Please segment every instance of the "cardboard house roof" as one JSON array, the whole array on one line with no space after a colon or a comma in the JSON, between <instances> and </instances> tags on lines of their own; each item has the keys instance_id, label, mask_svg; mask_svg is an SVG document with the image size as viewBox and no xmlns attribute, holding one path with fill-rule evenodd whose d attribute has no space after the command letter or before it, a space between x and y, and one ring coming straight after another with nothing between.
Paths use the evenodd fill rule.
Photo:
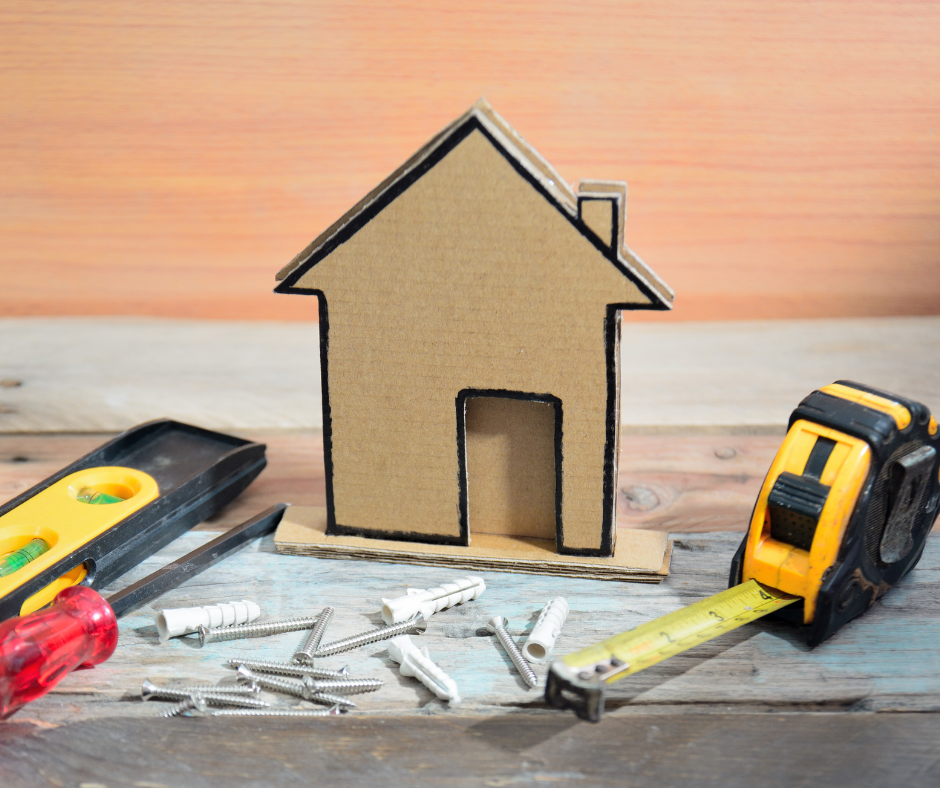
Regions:
<instances>
[{"instance_id":1,"label":"cardboard house roof","mask_svg":"<svg viewBox=\"0 0 940 788\"><path fill-rule=\"evenodd\" d=\"M547 161L513 130L485 99L480 99L465 114L441 131L394 172L315 239L278 272L276 292L284 293L295 292L293 286L303 274L355 234L359 229L436 164L449 149L474 129L479 129L489 140L565 218L592 239L600 252L637 286L650 301L649 309L671 309L674 293L623 241L625 201L625 183L599 181L581 182L579 194L575 193ZM613 240L601 238L579 215L578 197L586 194L607 195L619 192L620 215L614 223L616 236Z\"/></svg>"}]
</instances>

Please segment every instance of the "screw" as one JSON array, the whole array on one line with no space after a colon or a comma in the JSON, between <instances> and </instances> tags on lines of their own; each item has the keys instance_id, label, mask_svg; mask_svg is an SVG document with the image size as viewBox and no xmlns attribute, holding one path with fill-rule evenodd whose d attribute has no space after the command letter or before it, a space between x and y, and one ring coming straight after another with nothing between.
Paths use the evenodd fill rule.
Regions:
<instances>
[{"instance_id":1,"label":"screw","mask_svg":"<svg viewBox=\"0 0 940 788\"><path fill-rule=\"evenodd\" d=\"M420 613L408 621L397 624L376 629L360 634L329 643L316 651L314 657L324 657L348 651L367 644L391 638L400 634L421 633L425 632L427 628L427 622L424 616Z\"/></svg>"},{"instance_id":2,"label":"screw","mask_svg":"<svg viewBox=\"0 0 940 788\"><path fill-rule=\"evenodd\" d=\"M274 708L261 710L249 709L229 709L210 712L208 716L219 717L225 716L230 717L318 717L340 715L340 707L334 706L329 709L278 709Z\"/></svg>"},{"instance_id":3,"label":"screw","mask_svg":"<svg viewBox=\"0 0 940 788\"><path fill-rule=\"evenodd\" d=\"M237 672L237 681L241 684L253 683L265 689L319 702L326 702L332 705L337 704L347 707L356 707L355 703L339 696L325 694L312 689L301 682L275 676L267 676L254 673L242 665Z\"/></svg>"},{"instance_id":4,"label":"screw","mask_svg":"<svg viewBox=\"0 0 940 788\"><path fill-rule=\"evenodd\" d=\"M199 691L198 696L210 705L237 706L251 708L266 708L269 704L257 698L232 693ZM145 680L142 685L141 696L144 701L155 699L183 701L193 697L193 693L155 686L150 680Z\"/></svg>"},{"instance_id":5,"label":"screw","mask_svg":"<svg viewBox=\"0 0 940 788\"><path fill-rule=\"evenodd\" d=\"M251 695L259 693L261 688L248 685L217 685L205 684L201 685L173 686L164 688L176 692L187 693L191 695L201 695L207 693L222 693L238 695ZM158 689L164 689L150 682L149 686Z\"/></svg>"},{"instance_id":6,"label":"screw","mask_svg":"<svg viewBox=\"0 0 940 788\"><path fill-rule=\"evenodd\" d=\"M326 705L338 706L344 709L356 708L357 704L343 696L324 692L311 692L304 698L309 701Z\"/></svg>"},{"instance_id":7,"label":"screw","mask_svg":"<svg viewBox=\"0 0 940 788\"><path fill-rule=\"evenodd\" d=\"M264 622L214 628L199 626L197 630L201 648L208 643L225 641L237 639L264 637L294 631L313 628L316 623L316 617L302 617L298 618L275 620Z\"/></svg>"},{"instance_id":8,"label":"screw","mask_svg":"<svg viewBox=\"0 0 940 788\"><path fill-rule=\"evenodd\" d=\"M376 691L384 686L384 682L376 679L317 680L309 676L304 676L301 683L314 693L336 693L344 695L357 694Z\"/></svg>"},{"instance_id":9,"label":"screw","mask_svg":"<svg viewBox=\"0 0 940 788\"><path fill-rule=\"evenodd\" d=\"M307 675L317 678L328 679L343 679L348 677L349 669L346 665L340 670L335 670L307 665L301 665L274 661L233 658L228 660L228 664L236 668L244 666L254 671L288 676L301 677Z\"/></svg>"},{"instance_id":10,"label":"screw","mask_svg":"<svg viewBox=\"0 0 940 788\"><path fill-rule=\"evenodd\" d=\"M506 630L507 620L501 616L495 616L487 624L488 631L495 634L511 659L513 663L525 682L531 687L535 687L539 684L536 674L524 659L519 649Z\"/></svg>"},{"instance_id":11,"label":"screw","mask_svg":"<svg viewBox=\"0 0 940 788\"><path fill-rule=\"evenodd\" d=\"M168 718L183 715L192 712L199 714L204 714L207 709L206 701L201 697L190 696L190 697L172 706L158 715L159 717Z\"/></svg>"},{"instance_id":12,"label":"screw","mask_svg":"<svg viewBox=\"0 0 940 788\"><path fill-rule=\"evenodd\" d=\"M321 613L314 628L307 637L300 650L295 653L293 657L293 662L303 664L312 664L313 660L313 655L319 645L323 635L335 612L334 608L327 606Z\"/></svg>"}]
</instances>

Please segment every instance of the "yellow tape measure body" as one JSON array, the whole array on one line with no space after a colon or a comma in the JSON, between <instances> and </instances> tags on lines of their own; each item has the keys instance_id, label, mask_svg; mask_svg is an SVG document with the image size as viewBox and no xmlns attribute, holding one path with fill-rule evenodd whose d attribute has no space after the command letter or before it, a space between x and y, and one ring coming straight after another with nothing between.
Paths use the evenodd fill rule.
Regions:
<instances>
[{"instance_id":1,"label":"yellow tape measure body","mask_svg":"<svg viewBox=\"0 0 940 788\"><path fill-rule=\"evenodd\" d=\"M635 673L795 602L801 599L751 580L567 656L553 665L549 673L546 697L557 704L575 708L579 715L592 720L598 719L603 708L603 690L605 685Z\"/></svg>"}]
</instances>

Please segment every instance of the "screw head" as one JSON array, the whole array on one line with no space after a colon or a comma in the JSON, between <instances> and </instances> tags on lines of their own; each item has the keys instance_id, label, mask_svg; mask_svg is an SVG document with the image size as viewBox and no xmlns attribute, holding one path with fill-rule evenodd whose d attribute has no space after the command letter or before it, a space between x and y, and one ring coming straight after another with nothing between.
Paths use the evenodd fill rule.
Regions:
<instances>
[{"instance_id":1,"label":"screw head","mask_svg":"<svg viewBox=\"0 0 940 788\"><path fill-rule=\"evenodd\" d=\"M240 665L236 672L236 682L240 685L255 684L255 675L246 667L244 665Z\"/></svg>"},{"instance_id":2,"label":"screw head","mask_svg":"<svg viewBox=\"0 0 940 788\"><path fill-rule=\"evenodd\" d=\"M412 621L412 627L415 632L420 634L426 632L428 624L427 620L423 614L418 613Z\"/></svg>"},{"instance_id":3,"label":"screw head","mask_svg":"<svg viewBox=\"0 0 940 788\"><path fill-rule=\"evenodd\" d=\"M197 629L198 638L200 647L204 647L206 643L209 632L208 628L203 625L199 625Z\"/></svg>"},{"instance_id":4,"label":"screw head","mask_svg":"<svg viewBox=\"0 0 940 788\"><path fill-rule=\"evenodd\" d=\"M148 679L145 679L141 688L141 696L144 701L149 700L160 688Z\"/></svg>"},{"instance_id":5,"label":"screw head","mask_svg":"<svg viewBox=\"0 0 940 788\"><path fill-rule=\"evenodd\" d=\"M487 624L487 630L494 635L499 627L505 628L508 626L508 622L505 617L497 615L490 619L490 620Z\"/></svg>"}]
</instances>

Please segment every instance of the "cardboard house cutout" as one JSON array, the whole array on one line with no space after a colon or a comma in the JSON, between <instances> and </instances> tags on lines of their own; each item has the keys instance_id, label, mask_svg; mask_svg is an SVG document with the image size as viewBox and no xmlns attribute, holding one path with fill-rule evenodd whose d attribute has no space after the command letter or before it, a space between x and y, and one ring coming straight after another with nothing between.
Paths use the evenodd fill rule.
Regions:
<instances>
[{"instance_id":1,"label":"cardboard house cutout","mask_svg":"<svg viewBox=\"0 0 940 788\"><path fill-rule=\"evenodd\" d=\"M279 273L276 292L318 296L327 505L326 534L469 546L476 534L492 534L549 542L559 555L612 556L616 537L616 490L620 416L620 310L670 309L673 292L623 243L626 183L582 180L576 193L483 99L433 139L307 247Z\"/></svg>"}]
</instances>

